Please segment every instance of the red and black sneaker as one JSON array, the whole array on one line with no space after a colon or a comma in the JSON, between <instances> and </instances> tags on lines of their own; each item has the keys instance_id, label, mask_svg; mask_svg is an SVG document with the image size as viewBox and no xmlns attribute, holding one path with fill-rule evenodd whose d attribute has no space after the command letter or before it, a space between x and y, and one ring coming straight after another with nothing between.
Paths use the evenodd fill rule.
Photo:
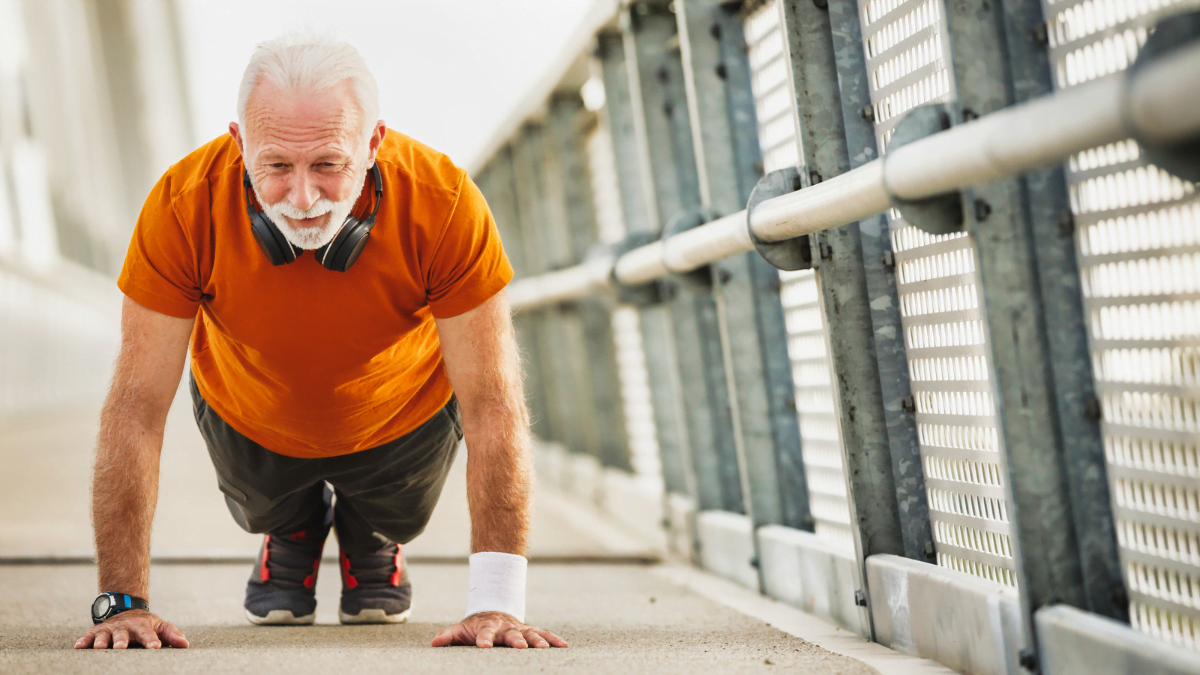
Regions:
<instances>
[{"instance_id":1,"label":"red and black sneaker","mask_svg":"<svg viewBox=\"0 0 1200 675\"><path fill-rule=\"evenodd\" d=\"M404 623L411 614L412 588L399 544L391 543L370 554L350 557L342 550L340 557L343 585L338 619L344 624L392 623Z\"/></svg>"},{"instance_id":2,"label":"red and black sneaker","mask_svg":"<svg viewBox=\"0 0 1200 675\"><path fill-rule=\"evenodd\" d=\"M315 585L324 544L329 530L327 526L317 530L307 530L288 535L266 535L247 586L244 606L247 619L254 625L309 625L314 623L316 606Z\"/></svg>"}]
</instances>

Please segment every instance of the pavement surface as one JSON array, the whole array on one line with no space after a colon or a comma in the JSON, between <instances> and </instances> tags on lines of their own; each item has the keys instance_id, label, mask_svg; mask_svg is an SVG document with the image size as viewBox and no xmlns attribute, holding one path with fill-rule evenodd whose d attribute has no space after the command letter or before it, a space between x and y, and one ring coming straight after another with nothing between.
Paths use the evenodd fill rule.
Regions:
<instances>
[{"instance_id":1,"label":"pavement surface","mask_svg":"<svg viewBox=\"0 0 1200 675\"><path fill-rule=\"evenodd\" d=\"M396 626L340 626L335 618L340 582L336 564L326 559L318 584L318 625L309 627L255 627L244 620L241 601L251 564L213 561L253 557L262 539L241 531L226 512L207 453L191 419L190 402L180 396L168 421L153 545L151 604L156 613L180 626L193 645L189 650L74 651L73 643L90 625L87 609L96 592L88 508L88 481L99 406L0 423L0 656L0 673L342 673L405 672L721 673L780 672L862 675L877 673L866 661L886 671L895 654L777 603L691 568L634 563L658 558L660 552L573 497L539 488L535 504L528 597L528 621L561 634L572 644L567 650L526 650L429 647L435 633L462 618L466 597L468 537L463 451L426 533L405 547L414 581L414 613L409 623ZM762 613L745 609L771 603ZM337 552L331 541L325 555Z\"/></svg>"},{"instance_id":2,"label":"pavement surface","mask_svg":"<svg viewBox=\"0 0 1200 675\"><path fill-rule=\"evenodd\" d=\"M44 566L0 566L0 672L13 675L28 673L381 673L385 672L592 673L773 673L866 675L878 672L848 657L837 655L668 582L648 567L629 565L531 565L527 619L541 627L555 630L572 644L568 649L526 650L428 647L436 631L461 619L467 583L466 565L413 565L414 613L410 623L392 626L339 626L335 615L339 584L336 566L325 564L318 585L318 625L309 627L254 627L242 618L241 600L249 565L163 565L153 569L152 600L155 611L180 626L193 646L188 650L72 650L73 642L87 629L86 606L94 591L94 568L86 565Z\"/></svg>"}]
</instances>

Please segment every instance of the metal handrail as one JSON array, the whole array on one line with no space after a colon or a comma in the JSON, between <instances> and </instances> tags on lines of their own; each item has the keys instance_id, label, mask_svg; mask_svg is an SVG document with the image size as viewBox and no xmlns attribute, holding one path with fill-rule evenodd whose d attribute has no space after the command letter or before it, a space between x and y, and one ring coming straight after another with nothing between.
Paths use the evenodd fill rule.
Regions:
<instances>
[{"instance_id":1,"label":"metal handrail","mask_svg":"<svg viewBox=\"0 0 1200 675\"><path fill-rule=\"evenodd\" d=\"M632 250L619 257L603 256L572 267L514 281L509 287L509 299L513 309L525 309L582 298L617 283L629 285L643 284L671 273L687 272L738 253L755 250L749 231L765 242L781 241L833 228L882 213L892 206L893 199L916 201L958 190L971 185L1061 163L1077 152L1134 137L1165 146L1200 136L1200 43L1187 45L1125 75L1109 77L1007 108L894 149L882 158L812 186L762 202L755 208L747 228L745 210L730 214L696 228Z\"/></svg>"}]
</instances>

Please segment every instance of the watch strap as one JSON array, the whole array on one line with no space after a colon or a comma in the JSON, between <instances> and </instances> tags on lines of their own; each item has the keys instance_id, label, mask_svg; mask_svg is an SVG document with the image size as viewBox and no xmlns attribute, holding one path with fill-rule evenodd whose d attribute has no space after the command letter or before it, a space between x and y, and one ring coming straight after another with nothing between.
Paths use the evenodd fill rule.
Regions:
<instances>
[{"instance_id":1,"label":"watch strap","mask_svg":"<svg viewBox=\"0 0 1200 675\"><path fill-rule=\"evenodd\" d=\"M117 613L127 611L132 609L149 610L148 602L140 598L126 594L120 593L114 593L113 595L116 602L115 609L117 609Z\"/></svg>"}]
</instances>

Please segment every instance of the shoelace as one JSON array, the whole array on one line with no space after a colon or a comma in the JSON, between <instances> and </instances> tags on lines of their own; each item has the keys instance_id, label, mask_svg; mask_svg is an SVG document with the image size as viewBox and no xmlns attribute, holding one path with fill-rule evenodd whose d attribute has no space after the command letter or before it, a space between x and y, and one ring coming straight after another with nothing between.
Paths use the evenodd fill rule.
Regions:
<instances>
[{"instance_id":1,"label":"shoelace","mask_svg":"<svg viewBox=\"0 0 1200 675\"><path fill-rule=\"evenodd\" d=\"M320 555L324 542L324 536L318 542L309 539L306 532L302 531L293 535L281 536L267 535L264 542L264 548L259 573L260 579L283 585L300 585L310 589L314 587L320 563Z\"/></svg>"},{"instance_id":2,"label":"shoelace","mask_svg":"<svg viewBox=\"0 0 1200 675\"><path fill-rule=\"evenodd\" d=\"M347 589L379 587L400 585L403 566L401 546L393 544L376 553L355 557L353 562L345 552L340 552L340 558L343 580Z\"/></svg>"}]
</instances>

